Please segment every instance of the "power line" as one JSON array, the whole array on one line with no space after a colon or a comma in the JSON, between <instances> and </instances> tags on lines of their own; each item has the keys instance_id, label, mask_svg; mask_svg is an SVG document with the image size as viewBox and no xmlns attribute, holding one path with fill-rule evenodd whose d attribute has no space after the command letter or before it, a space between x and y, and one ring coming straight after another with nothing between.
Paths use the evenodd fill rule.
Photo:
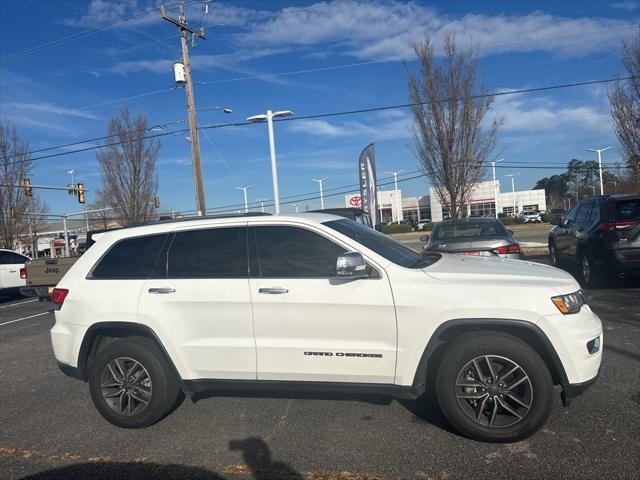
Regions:
<instances>
[{"instance_id":1,"label":"power line","mask_svg":"<svg viewBox=\"0 0 640 480\"><path fill-rule=\"evenodd\" d=\"M522 89L518 89L471 96L472 99L530 93L597 84L607 83L618 81L630 80L637 77L630 76L628 77L614 78L570 83ZM401 104L352 110L309 115L303 116L286 117L276 120L277 122L294 121L323 118L374 112L403 108L408 108L418 105L414 103L408 103L406 104ZM42 156L15 162L9 162L8 164L17 164L66 155L127 143L126 141L100 145ZM198 129L203 130L251 125L251 122L238 122L222 124L202 126ZM150 138L154 138L186 132L188 130L185 129L140 137L135 140L140 140ZM88 142L76 142L76 144ZM55 147L48 147L51 149L57 148Z\"/></svg>"},{"instance_id":2,"label":"power line","mask_svg":"<svg viewBox=\"0 0 640 480\"><path fill-rule=\"evenodd\" d=\"M119 25L131 22L141 17L150 16L154 13L157 13L157 8L154 8L132 14L126 19L122 19L114 21L102 26L94 26L84 31L73 34L26 49L0 58L0 63L13 60L48 49L52 48L108 30ZM181 2L176 2L164 7L167 9L173 9L180 5ZM196 3L196 0L186 1L186 5Z\"/></svg>"}]
</instances>

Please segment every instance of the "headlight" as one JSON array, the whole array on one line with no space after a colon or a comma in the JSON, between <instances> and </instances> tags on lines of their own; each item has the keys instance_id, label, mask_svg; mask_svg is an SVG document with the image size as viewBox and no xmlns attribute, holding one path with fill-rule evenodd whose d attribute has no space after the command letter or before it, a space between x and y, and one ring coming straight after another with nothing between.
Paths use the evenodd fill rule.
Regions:
<instances>
[{"instance_id":1,"label":"headlight","mask_svg":"<svg viewBox=\"0 0 640 480\"><path fill-rule=\"evenodd\" d=\"M555 296L551 298L552 301L561 313L566 314L564 315L578 313L582 307L585 303L584 297L581 290L576 292L564 295Z\"/></svg>"}]
</instances>

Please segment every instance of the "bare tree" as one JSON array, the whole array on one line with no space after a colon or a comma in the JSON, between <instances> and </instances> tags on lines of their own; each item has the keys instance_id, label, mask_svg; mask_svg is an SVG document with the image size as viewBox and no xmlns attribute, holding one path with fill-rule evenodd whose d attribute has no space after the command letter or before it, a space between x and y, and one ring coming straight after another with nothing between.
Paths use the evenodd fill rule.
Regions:
<instances>
[{"instance_id":1,"label":"bare tree","mask_svg":"<svg viewBox=\"0 0 640 480\"><path fill-rule=\"evenodd\" d=\"M89 214L91 225L95 229L108 229L113 223L117 221L116 217L118 212L114 213L111 205L107 200L106 195L100 190L98 190L95 195L96 200L89 206L88 210L99 210Z\"/></svg>"},{"instance_id":2,"label":"bare tree","mask_svg":"<svg viewBox=\"0 0 640 480\"><path fill-rule=\"evenodd\" d=\"M452 218L463 217L473 189L484 177L486 159L495 146L500 122L495 119L489 126L488 131L483 131L483 121L493 101L493 97L487 96L485 86L476 86L477 55L473 49L458 51L453 37L446 37L444 44L444 59L441 63L435 58L433 46L428 39L416 45L415 50L421 65L420 75L408 74L409 92L415 124L413 132L415 152L441 203L448 209Z\"/></svg>"},{"instance_id":3,"label":"bare tree","mask_svg":"<svg viewBox=\"0 0 640 480\"><path fill-rule=\"evenodd\" d=\"M122 222L126 224L144 221L153 217L153 200L156 194L158 186L158 180L156 170L156 161L160 147L160 141L143 138L148 134L149 123L147 118L141 114L132 117L127 108L123 107L119 115L111 119L108 125L107 135L113 136L96 155L101 168L103 201L115 208Z\"/></svg>"},{"instance_id":4,"label":"bare tree","mask_svg":"<svg viewBox=\"0 0 640 480\"><path fill-rule=\"evenodd\" d=\"M637 190L640 186L640 30L632 41L623 43L623 63L630 79L617 82L609 93L610 105L616 133L629 168L631 172L631 180Z\"/></svg>"},{"instance_id":5,"label":"bare tree","mask_svg":"<svg viewBox=\"0 0 640 480\"><path fill-rule=\"evenodd\" d=\"M32 206L36 205L39 210L46 210L46 206L37 199L37 193L33 193L34 197L28 197L21 186L24 178L28 177L30 172L30 152L28 143L19 138L13 126L8 121L4 120L0 122L0 186L0 236L0 248L13 249L17 247L19 238L29 226L27 214Z\"/></svg>"}]
</instances>

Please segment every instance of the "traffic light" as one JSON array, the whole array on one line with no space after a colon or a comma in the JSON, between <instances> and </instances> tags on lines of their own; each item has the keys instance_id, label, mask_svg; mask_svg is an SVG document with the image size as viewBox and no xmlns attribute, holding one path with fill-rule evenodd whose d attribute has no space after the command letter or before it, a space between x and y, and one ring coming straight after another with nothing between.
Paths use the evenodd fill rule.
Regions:
<instances>
[{"instance_id":1,"label":"traffic light","mask_svg":"<svg viewBox=\"0 0 640 480\"><path fill-rule=\"evenodd\" d=\"M154 206L156 209L160 208L160 198L156 196L155 198L154 196Z\"/></svg>"},{"instance_id":2,"label":"traffic light","mask_svg":"<svg viewBox=\"0 0 640 480\"><path fill-rule=\"evenodd\" d=\"M28 178L23 178L23 186L25 195L31 197L33 194L31 184L31 180Z\"/></svg>"},{"instance_id":3,"label":"traffic light","mask_svg":"<svg viewBox=\"0 0 640 480\"><path fill-rule=\"evenodd\" d=\"M79 203L84 204L85 202L85 193L84 186L82 183L78 183L77 186L77 195Z\"/></svg>"}]
</instances>

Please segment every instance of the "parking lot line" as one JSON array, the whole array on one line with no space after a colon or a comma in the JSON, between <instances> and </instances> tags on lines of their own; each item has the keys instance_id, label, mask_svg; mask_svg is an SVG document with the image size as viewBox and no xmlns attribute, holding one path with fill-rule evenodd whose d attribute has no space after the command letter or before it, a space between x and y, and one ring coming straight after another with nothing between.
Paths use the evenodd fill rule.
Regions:
<instances>
[{"instance_id":1,"label":"parking lot line","mask_svg":"<svg viewBox=\"0 0 640 480\"><path fill-rule=\"evenodd\" d=\"M50 311L43 312L41 313L28 316L17 319L16 319L2 323L0 323L0 326L2 326L21 321L33 318L47 314L52 312L54 310L50 310Z\"/></svg>"},{"instance_id":2,"label":"parking lot line","mask_svg":"<svg viewBox=\"0 0 640 480\"><path fill-rule=\"evenodd\" d=\"M11 307L18 306L25 304L34 302L39 300L36 298L32 299L30 299L25 301L21 301L10 304L0 306L0 309L3 309Z\"/></svg>"}]
</instances>

